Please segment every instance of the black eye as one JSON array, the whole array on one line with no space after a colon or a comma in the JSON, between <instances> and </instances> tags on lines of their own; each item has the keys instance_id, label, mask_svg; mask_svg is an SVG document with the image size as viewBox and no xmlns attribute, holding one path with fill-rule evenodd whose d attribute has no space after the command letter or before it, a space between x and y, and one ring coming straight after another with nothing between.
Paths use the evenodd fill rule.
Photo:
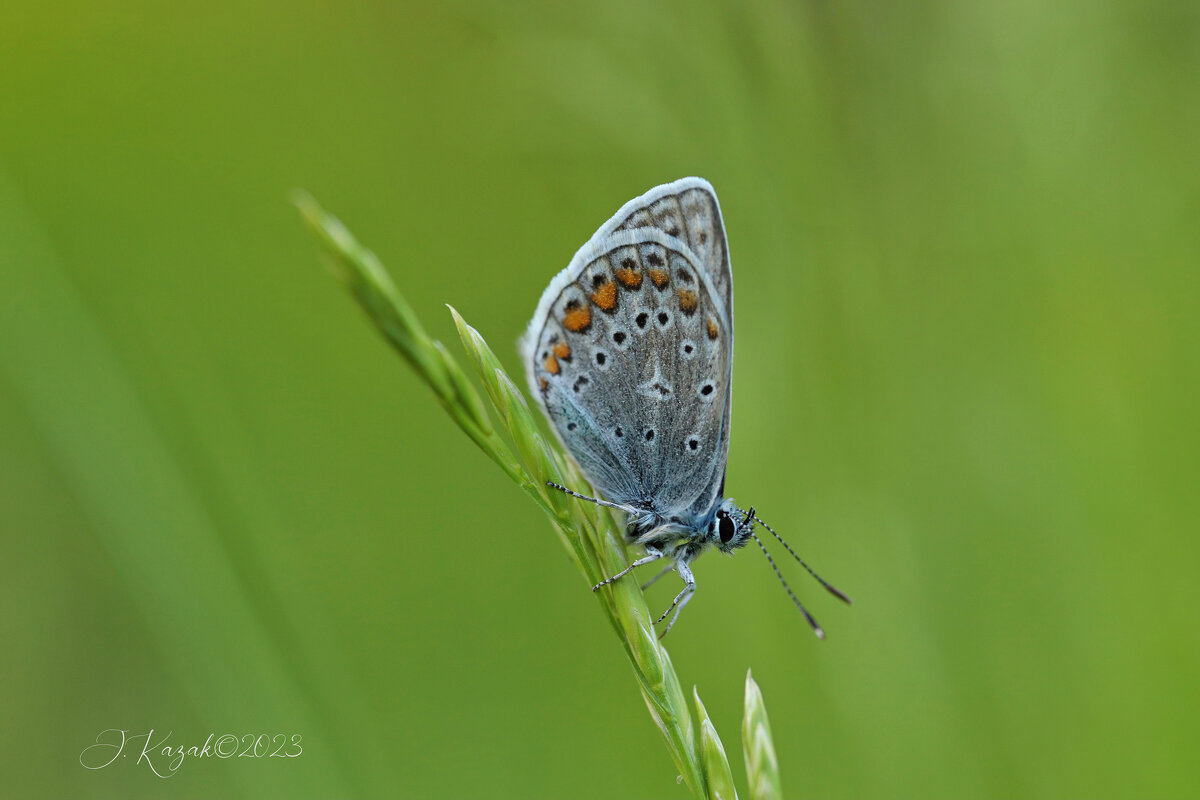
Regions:
<instances>
[{"instance_id":1,"label":"black eye","mask_svg":"<svg viewBox=\"0 0 1200 800\"><path fill-rule=\"evenodd\" d=\"M727 515L721 517L719 521L719 533L722 543L727 544L731 541L736 531L736 525L731 517Z\"/></svg>"}]
</instances>

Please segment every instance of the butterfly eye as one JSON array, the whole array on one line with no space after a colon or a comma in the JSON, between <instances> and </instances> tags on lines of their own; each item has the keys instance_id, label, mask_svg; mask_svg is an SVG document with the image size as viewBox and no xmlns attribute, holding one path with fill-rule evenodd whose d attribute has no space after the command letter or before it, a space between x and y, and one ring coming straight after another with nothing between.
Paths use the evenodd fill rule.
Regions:
<instances>
[{"instance_id":1,"label":"butterfly eye","mask_svg":"<svg viewBox=\"0 0 1200 800\"><path fill-rule=\"evenodd\" d=\"M732 540L736 531L736 525L730 516L725 515L720 517L719 522L719 533L722 543L727 544Z\"/></svg>"}]
</instances>

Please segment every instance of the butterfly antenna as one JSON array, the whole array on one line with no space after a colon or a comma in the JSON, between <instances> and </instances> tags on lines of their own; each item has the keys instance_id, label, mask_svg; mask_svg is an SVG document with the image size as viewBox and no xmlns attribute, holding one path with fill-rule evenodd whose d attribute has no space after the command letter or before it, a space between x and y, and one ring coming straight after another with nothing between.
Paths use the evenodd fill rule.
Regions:
<instances>
[{"instance_id":1,"label":"butterfly antenna","mask_svg":"<svg viewBox=\"0 0 1200 800\"><path fill-rule=\"evenodd\" d=\"M779 534L764 521L758 518L757 522L767 529L804 568L808 573L833 595L837 597L848 605L852 605L852 601L849 597L826 581L813 570L790 546ZM753 509L750 515L753 518Z\"/></svg>"},{"instance_id":2,"label":"butterfly antenna","mask_svg":"<svg viewBox=\"0 0 1200 800\"><path fill-rule=\"evenodd\" d=\"M761 522L761 520L757 520L755 507L751 507L746 515L741 527L748 527L752 530L754 521L757 521Z\"/></svg>"},{"instance_id":3,"label":"butterfly antenna","mask_svg":"<svg viewBox=\"0 0 1200 800\"><path fill-rule=\"evenodd\" d=\"M546 485L556 489L570 496L602 506L608 507L624 511L631 514L639 514L640 512L632 507L618 504L592 497L579 493L551 481L547 481Z\"/></svg>"},{"instance_id":4,"label":"butterfly antenna","mask_svg":"<svg viewBox=\"0 0 1200 800\"><path fill-rule=\"evenodd\" d=\"M757 535L752 532L750 533L764 554L779 580L794 603L812 627L817 637L823 640L825 636L824 632L817 622L798 599L783 576L771 555Z\"/></svg>"}]
</instances>

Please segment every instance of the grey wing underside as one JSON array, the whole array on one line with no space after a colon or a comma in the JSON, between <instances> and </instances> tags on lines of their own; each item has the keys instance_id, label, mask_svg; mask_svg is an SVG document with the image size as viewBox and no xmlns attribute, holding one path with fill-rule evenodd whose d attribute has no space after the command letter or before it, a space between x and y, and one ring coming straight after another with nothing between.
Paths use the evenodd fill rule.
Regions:
<instances>
[{"instance_id":1,"label":"grey wing underside","mask_svg":"<svg viewBox=\"0 0 1200 800\"><path fill-rule=\"evenodd\" d=\"M720 306L724 309L732 334L733 308L732 281L727 240L719 205L713 187L702 178L689 177L656 187L627 203L603 226L592 236L592 241L603 238L614 231L653 227L683 241L696 257L698 262L712 281Z\"/></svg>"},{"instance_id":2,"label":"grey wing underside","mask_svg":"<svg viewBox=\"0 0 1200 800\"><path fill-rule=\"evenodd\" d=\"M728 450L732 357L731 282L723 227L711 186L698 179L686 179L657 188L626 205L577 253L570 266L549 285L522 345L531 391L541 401L560 439L596 488L610 500L694 519L708 514L719 502Z\"/></svg>"}]
</instances>

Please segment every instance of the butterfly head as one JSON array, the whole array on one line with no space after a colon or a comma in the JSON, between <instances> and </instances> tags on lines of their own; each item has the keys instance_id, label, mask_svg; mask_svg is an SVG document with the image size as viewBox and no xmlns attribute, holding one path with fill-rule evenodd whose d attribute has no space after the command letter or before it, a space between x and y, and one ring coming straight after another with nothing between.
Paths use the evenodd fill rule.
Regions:
<instances>
[{"instance_id":1,"label":"butterfly head","mask_svg":"<svg viewBox=\"0 0 1200 800\"><path fill-rule=\"evenodd\" d=\"M745 545L751 538L755 518L753 508L748 512L736 507L733 500L729 498L724 500L714 516L709 529L709 538L722 552L731 553Z\"/></svg>"}]
</instances>

